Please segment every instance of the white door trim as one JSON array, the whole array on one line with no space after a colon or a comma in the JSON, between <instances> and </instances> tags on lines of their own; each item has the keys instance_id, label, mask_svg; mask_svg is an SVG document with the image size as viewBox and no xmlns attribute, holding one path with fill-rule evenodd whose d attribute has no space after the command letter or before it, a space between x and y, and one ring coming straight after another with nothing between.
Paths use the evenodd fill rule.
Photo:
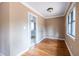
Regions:
<instances>
[{"instance_id":1,"label":"white door trim","mask_svg":"<svg viewBox=\"0 0 79 59\"><path fill-rule=\"evenodd\" d=\"M37 23L38 17L36 15L30 12L28 12L28 37L29 43L29 47L31 47L31 31L30 24L29 15L34 15L32 16L36 17L36 21L35 19L36 23L36 44L38 41L38 21Z\"/></svg>"}]
</instances>

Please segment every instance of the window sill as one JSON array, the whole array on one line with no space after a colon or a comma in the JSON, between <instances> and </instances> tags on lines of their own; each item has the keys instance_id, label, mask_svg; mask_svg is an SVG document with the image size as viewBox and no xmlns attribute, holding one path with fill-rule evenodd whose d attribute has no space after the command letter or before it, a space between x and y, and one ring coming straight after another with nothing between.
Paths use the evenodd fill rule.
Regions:
<instances>
[{"instance_id":1,"label":"window sill","mask_svg":"<svg viewBox=\"0 0 79 59\"><path fill-rule=\"evenodd\" d=\"M71 36L72 35L66 34L73 39L74 41L75 39L75 37Z\"/></svg>"}]
</instances>

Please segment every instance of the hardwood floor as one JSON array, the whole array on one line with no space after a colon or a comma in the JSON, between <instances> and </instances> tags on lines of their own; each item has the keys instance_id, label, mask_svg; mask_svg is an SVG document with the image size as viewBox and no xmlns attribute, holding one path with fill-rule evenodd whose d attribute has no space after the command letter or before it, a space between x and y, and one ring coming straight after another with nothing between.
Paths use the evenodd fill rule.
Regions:
<instances>
[{"instance_id":1,"label":"hardwood floor","mask_svg":"<svg viewBox=\"0 0 79 59\"><path fill-rule=\"evenodd\" d=\"M49 39L45 39L43 40L39 43L33 47L23 54L21 55L24 56L70 56L70 54L68 50L64 41L65 40L55 40Z\"/></svg>"}]
</instances>

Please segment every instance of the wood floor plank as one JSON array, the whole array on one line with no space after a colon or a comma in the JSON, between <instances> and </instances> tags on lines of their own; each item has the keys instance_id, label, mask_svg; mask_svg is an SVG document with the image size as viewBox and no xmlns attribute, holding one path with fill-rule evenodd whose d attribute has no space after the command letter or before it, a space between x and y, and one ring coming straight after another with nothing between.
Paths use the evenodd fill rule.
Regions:
<instances>
[{"instance_id":1,"label":"wood floor plank","mask_svg":"<svg viewBox=\"0 0 79 59\"><path fill-rule=\"evenodd\" d=\"M39 43L37 44L32 48L28 50L28 51L21 55L24 56L70 56L70 54L64 41L65 40L58 40L54 39L56 40L52 39L45 39L43 40Z\"/></svg>"}]
</instances>

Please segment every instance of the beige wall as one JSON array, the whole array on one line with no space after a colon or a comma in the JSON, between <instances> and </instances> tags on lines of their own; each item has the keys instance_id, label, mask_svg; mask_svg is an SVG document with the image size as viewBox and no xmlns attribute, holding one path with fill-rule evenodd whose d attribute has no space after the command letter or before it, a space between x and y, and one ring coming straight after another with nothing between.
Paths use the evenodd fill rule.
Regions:
<instances>
[{"instance_id":1,"label":"beige wall","mask_svg":"<svg viewBox=\"0 0 79 59\"><path fill-rule=\"evenodd\" d=\"M67 47L68 46L71 53L71 55L79 55L79 3L76 3L76 34L75 39L71 38L70 36L66 35L66 39L65 42L67 43Z\"/></svg>"},{"instance_id":2,"label":"beige wall","mask_svg":"<svg viewBox=\"0 0 79 59\"><path fill-rule=\"evenodd\" d=\"M56 18L46 19L45 23L46 27L46 37L51 38L65 38L65 23L64 25L65 22L64 17L58 17Z\"/></svg>"},{"instance_id":3,"label":"beige wall","mask_svg":"<svg viewBox=\"0 0 79 59\"><path fill-rule=\"evenodd\" d=\"M16 55L26 49L27 49L28 39L28 24L27 13L29 9L28 9L19 3L10 3L10 55ZM26 29L23 28L26 26Z\"/></svg>"},{"instance_id":4,"label":"beige wall","mask_svg":"<svg viewBox=\"0 0 79 59\"><path fill-rule=\"evenodd\" d=\"M29 42L28 37L28 12L30 12L36 15L37 17L38 15L38 21L37 19L38 24L37 28L38 27L39 40L38 38L38 42L39 41L43 38L43 31L45 30L44 27L44 18L43 18L37 14L35 13L31 10L25 6L20 3L0 3L0 34L1 38L0 36L0 42L3 42L1 43L0 44L1 52L6 55L16 55L24 51L25 50L27 50ZM23 28L26 27L26 29Z\"/></svg>"},{"instance_id":5,"label":"beige wall","mask_svg":"<svg viewBox=\"0 0 79 59\"><path fill-rule=\"evenodd\" d=\"M30 12L34 14L38 17L38 20L35 21L38 23L38 27L37 25L38 29L38 33L39 37L38 41L40 41L42 39L44 27L44 19L40 16L35 13L31 10L20 3L10 3L10 28L11 32L10 30L11 37L10 35L11 39L10 37L11 41L10 44L11 42L11 55L15 55L27 49L28 47L29 42L28 37L28 12ZM24 26L26 26L26 29L24 29Z\"/></svg>"},{"instance_id":6,"label":"beige wall","mask_svg":"<svg viewBox=\"0 0 79 59\"><path fill-rule=\"evenodd\" d=\"M9 40L9 4L7 3L0 3L0 44L1 46L0 47L1 51L0 52L1 54L10 55Z\"/></svg>"}]
</instances>

